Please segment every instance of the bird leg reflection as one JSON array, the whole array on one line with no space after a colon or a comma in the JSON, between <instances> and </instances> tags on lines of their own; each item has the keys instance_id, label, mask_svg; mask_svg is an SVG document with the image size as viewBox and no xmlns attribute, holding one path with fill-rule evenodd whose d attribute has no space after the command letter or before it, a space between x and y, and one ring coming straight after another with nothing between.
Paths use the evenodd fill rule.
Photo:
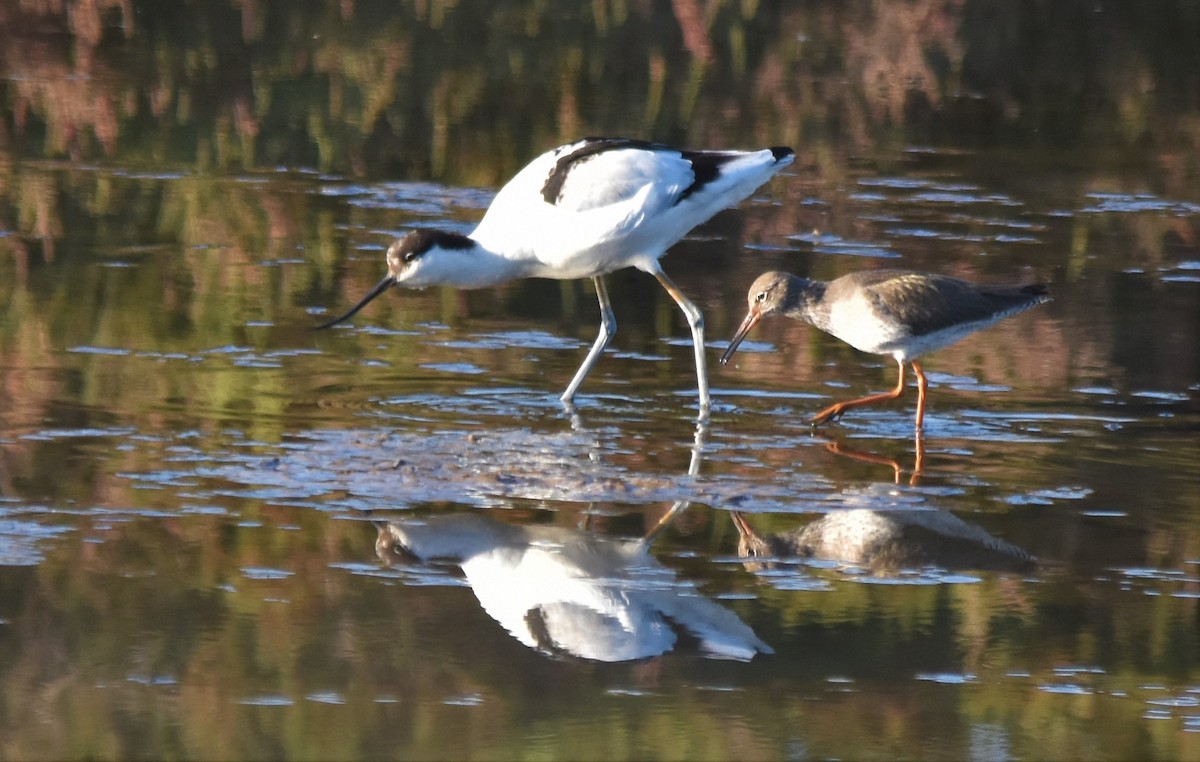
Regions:
<instances>
[{"instance_id":1,"label":"bird leg reflection","mask_svg":"<svg viewBox=\"0 0 1200 762\"><path fill-rule=\"evenodd\" d=\"M832 440L826 443L826 448L829 452L864 462L890 466L894 472L894 483L900 485L903 471L901 464L897 460L867 452L846 448L840 441ZM914 463L909 482L910 487L918 484L923 473L923 467L925 450L922 431L918 428L914 434Z\"/></svg>"},{"instance_id":2,"label":"bird leg reflection","mask_svg":"<svg viewBox=\"0 0 1200 762\"><path fill-rule=\"evenodd\" d=\"M709 427L708 420L702 420L697 422L691 452L691 458L689 463L688 476L697 476L702 460L703 450Z\"/></svg>"},{"instance_id":3,"label":"bird leg reflection","mask_svg":"<svg viewBox=\"0 0 1200 762\"><path fill-rule=\"evenodd\" d=\"M640 541L643 547L648 547L671 522L691 505L691 499L682 499L676 501ZM708 429L708 422L703 419L697 422L687 474L691 478L697 475L702 462L703 448Z\"/></svg>"}]
</instances>

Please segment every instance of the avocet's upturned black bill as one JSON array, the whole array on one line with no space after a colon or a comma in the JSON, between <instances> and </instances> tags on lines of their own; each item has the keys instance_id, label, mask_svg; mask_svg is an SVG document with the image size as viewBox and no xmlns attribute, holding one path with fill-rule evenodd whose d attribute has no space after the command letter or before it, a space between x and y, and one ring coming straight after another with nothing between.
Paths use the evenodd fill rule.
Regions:
<instances>
[{"instance_id":1,"label":"avocet's upturned black bill","mask_svg":"<svg viewBox=\"0 0 1200 762\"><path fill-rule=\"evenodd\" d=\"M624 138L589 138L551 150L531 162L500 190L479 225L470 235L428 230L415 231L392 243L386 254L388 275L347 313L316 328L327 328L346 320L391 286L418 288L440 285L468 288L487 287L522 278L593 279L601 312L600 333L561 398L569 403L615 333L616 324L603 276L624 267L635 267L654 276L686 315L693 339L701 417L707 415L710 399L704 355L703 316L664 273L659 262L670 246L719 211L742 201L795 158L791 148L775 147L754 151L682 150L659 144Z\"/></svg>"},{"instance_id":2,"label":"avocet's upturned black bill","mask_svg":"<svg viewBox=\"0 0 1200 762\"><path fill-rule=\"evenodd\" d=\"M850 408L896 399L904 392L905 363L911 364L919 384L915 426L920 431L926 405L927 380L915 357L948 346L1006 317L1051 300L1045 284L1003 285L976 284L945 275L901 270L857 271L830 281L811 280L783 272L768 272L759 276L748 290L748 312L720 360L725 365L750 330L763 318L777 313L808 323L864 352L892 356L899 364L899 379L892 391L836 403L817 413L809 422L815 426L840 417Z\"/></svg>"}]
</instances>

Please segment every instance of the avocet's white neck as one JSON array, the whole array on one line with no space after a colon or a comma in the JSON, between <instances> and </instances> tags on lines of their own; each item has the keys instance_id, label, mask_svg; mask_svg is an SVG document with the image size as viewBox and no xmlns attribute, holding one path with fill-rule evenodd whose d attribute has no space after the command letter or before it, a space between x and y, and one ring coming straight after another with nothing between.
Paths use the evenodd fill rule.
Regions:
<instances>
[{"instance_id":1,"label":"avocet's white neck","mask_svg":"<svg viewBox=\"0 0 1200 762\"><path fill-rule=\"evenodd\" d=\"M420 288L443 285L466 289L483 288L501 284L509 281L538 275L539 262L521 252L498 252L485 247L471 238L474 246L457 248L434 247L407 262L399 263L399 271L394 274L397 285L413 288Z\"/></svg>"}]
</instances>

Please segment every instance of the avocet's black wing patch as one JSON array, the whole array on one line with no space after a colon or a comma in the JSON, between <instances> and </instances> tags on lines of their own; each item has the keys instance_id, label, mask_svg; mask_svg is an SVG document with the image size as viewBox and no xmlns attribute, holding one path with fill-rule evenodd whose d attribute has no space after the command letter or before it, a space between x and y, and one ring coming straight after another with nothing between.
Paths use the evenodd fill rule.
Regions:
<instances>
[{"instance_id":1,"label":"avocet's black wing patch","mask_svg":"<svg viewBox=\"0 0 1200 762\"><path fill-rule=\"evenodd\" d=\"M675 202L677 204L715 180L720 176L723 166L737 159L745 156L747 152L701 151L691 151L685 150L680 152L683 158L691 163L695 177L691 185L684 190ZM776 162L794 154L793 150L787 147L777 146L769 148Z\"/></svg>"},{"instance_id":2,"label":"avocet's black wing patch","mask_svg":"<svg viewBox=\"0 0 1200 762\"><path fill-rule=\"evenodd\" d=\"M719 152L697 151L682 151L682 157L691 163L695 179L680 195L675 203L679 203L717 178L720 174L722 166L737 158L741 154Z\"/></svg>"},{"instance_id":3,"label":"avocet's black wing patch","mask_svg":"<svg viewBox=\"0 0 1200 762\"><path fill-rule=\"evenodd\" d=\"M556 205L562 202L565 184L572 169L593 158L608 151L628 149L671 154L680 158L688 164L693 174L692 180L671 203L677 204L688 198L719 178L725 166L747 156L747 151L718 151L682 150L664 144L628 138L585 137L575 149L558 157L541 190L541 195L547 203ZM771 147L770 151L777 162L795 153L788 147Z\"/></svg>"},{"instance_id":4,"label":"avocet's black wing patch","mask_svg":"<svg viewBox=\"0 0 1200 762\"><path fill-rule=\"evenodd\" d=\"M680 150L664 144L629 138L584 137L580 147L560 157L551 171L542 189L542 195L547 203L556 204L561 200L563 188L570 170L580 163L607 151L622 149L631 149L676 153L691 164L696 179L675 200L676 204L719 176L721 166L738 157L737 153L693 151Z\"/></svg>"},{"instance_id":5,"label":"avocet's black wing patch","mask_svg":"<svg viewBox=\"0 0 1200 762\"><path fill-rule=\"evenodd\" d=\"M665 145L641 140L626 138L587 137L583 139L580 147L558 158L542 189L542 196L548 204L557 204L561 198L563 187L572 166L589 158L610 150L631 148L643 150L659 150L680 152Z\"/></svg>"}]
</instances>

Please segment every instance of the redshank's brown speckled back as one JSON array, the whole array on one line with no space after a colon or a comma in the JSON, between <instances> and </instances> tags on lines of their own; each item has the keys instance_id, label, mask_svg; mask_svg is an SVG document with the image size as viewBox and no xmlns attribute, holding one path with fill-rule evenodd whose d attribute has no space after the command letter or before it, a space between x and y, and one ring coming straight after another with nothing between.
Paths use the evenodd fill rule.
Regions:
<instances>
[{"instance_id":1,"label":"redshank's brown speckled back","mask_svg":"<svg viewBox=\"0 0 1200 762\"><path fill-rule=\"evenodd\" d=\"M763 318L776 313L804 321L865 352L892 356L899 364L899 379L892 391L836 403L817 413L810 421L816 426L841 416L850 408L899 398L904 388L905 363L911 364L918 381L916 428L922 428L928 382L915 358L927 352L945 347L1010 315L1016 314L1051 299L1045 284L1003 285L982 285L939 274L900 270L879 270L854 272L830 281L811 280L783 272L767 272L757 278L748 291L748 313L722 357L722 364L727 363L749 331Z\"/></svg>"}]
</instances>

